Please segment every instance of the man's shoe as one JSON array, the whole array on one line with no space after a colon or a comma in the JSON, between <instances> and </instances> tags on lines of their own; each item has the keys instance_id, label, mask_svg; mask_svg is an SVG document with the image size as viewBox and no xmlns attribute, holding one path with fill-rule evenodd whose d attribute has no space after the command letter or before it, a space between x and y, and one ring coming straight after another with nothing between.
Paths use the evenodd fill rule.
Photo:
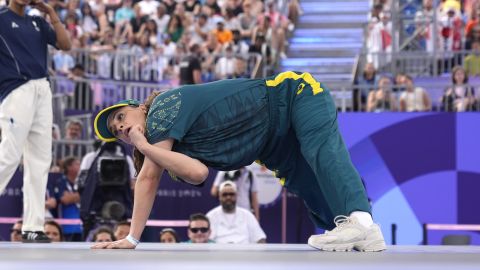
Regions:
<instances>
[{"instance_id":1,"label":"man's shoe","mask_svg":"<svg viewBox=\"0 0 480 270\"><path fill-rule=\"evenodd\" d=\"M26 231L22 233L22 242L25 243L49 243L52 241L51 240L44 232L40 231Z\"/></svg>"},{"instance_id":2,"label":"man's shoe","mask_svg":"<svg viewBox=\"0 0 480 270\"><path fill-rule=\"evenodd\" d=\"M380 228L377 224L373 224L368 228L360 224L356 217L337 216L334 221L337 227L332 230L320 235L312 235L308 240L309 245L320 250L329 251L350 251L355 250L365 252L374 252L386 250L386 245Z\"/></svg>"}]
</instances>

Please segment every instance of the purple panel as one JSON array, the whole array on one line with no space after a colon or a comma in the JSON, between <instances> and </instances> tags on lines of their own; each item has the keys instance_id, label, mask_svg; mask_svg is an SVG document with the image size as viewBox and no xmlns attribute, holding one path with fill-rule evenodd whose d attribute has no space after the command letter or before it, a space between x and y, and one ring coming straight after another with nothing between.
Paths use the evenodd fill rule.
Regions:
<instances>
[{"instance_id":1,"label":"purple panel","mask_svg":"<svg viewBox=\"0 0 480 270\"><path fill-rule=\"evenodd\" d=\"M480 224L480 216L478 208L480 205L480 173L458 172L458 201L457 205L458 209L458 224Z\"/></svg>"},{"instance_id":2,"label":"purple panel","mask_svg":"<svg viewBox=\"0 0 480 270\"><path fill-rule=\"evenodd\" d=\"M438 171L454 170L456 165L455 150L455 114L445 113L430 115L419 114L413 113L419 117L391 126L376 133L371 137L378 150L396 181L400 184L418 176Z\"/></svg>"},{"instance_id":3,"label":"purple panel","mask_svg":"<svg viewBox=\"0 0 480 270\"><path fill-rule=\"evenodd\" d=\"M350 147L354 145L372 134L389 126L407 120L417 117L419 115L408 113L387 113L376 114L374 113L340 113L338 116L339 127L347 147Z\"/></svg>"},{"instance_id":4,"label":"purple panel","mask_svg":"<svg viewBox=\"0 0 480 270\"><path fill-rule=\"evenodd\" d=\"M377 200L387 192L395 187L396 183L373 143L370 139L365 139L358 143L350 149L352 161L363 179L364 180L368 196L374 202Z\"/></svg>"},{"instance_id":5,"label":"purple panel","mask_svg":"<svg viewBox=\"0 0 480 270\"><path fill-rule=\"evenodd\" d=\"M405 197L420 223L430 223L453 224L457 224L457 186L456 171L447 171L445 172L438 172L425 175L415 178L401 185L400 188Z\"/></svg>"},{"instance_id":6,"label":"purple panel","mask_svg":"<svg viewBox=\"0 0 480 270\"><path fill-rule=\"evenodd\" d=\"M480 113L463 113L461 114L457 114L457 168L459 171L472 172L480 173L480 161L479 157L480 149Z\"/></svg>"}]
</instances>

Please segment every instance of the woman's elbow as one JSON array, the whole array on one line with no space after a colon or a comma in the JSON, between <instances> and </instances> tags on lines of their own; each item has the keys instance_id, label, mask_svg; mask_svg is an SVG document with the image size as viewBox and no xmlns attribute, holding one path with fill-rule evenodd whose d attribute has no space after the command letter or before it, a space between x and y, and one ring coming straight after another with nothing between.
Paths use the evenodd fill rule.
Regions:
<instances>
[{"instance_id":1,"label":"woman's elbow","mask_svg":"<svg viewBox=\"0 0 480 270\"><path fill-rule=\"evenodd\" d=\"M207 167L205 166L203 166L201 167L191 171L190 179L197 184L200 184L204 182L207 178L209 174L209 171Z\"/></svg>"}]
</instances>

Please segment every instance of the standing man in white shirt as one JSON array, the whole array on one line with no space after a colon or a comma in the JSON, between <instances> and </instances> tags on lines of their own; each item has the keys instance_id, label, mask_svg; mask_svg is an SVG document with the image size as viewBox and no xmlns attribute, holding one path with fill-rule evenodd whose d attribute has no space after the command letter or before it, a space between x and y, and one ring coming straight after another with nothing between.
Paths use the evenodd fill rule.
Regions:
<instances>
[{"instance_id":1,"label":"standing man in white shirt","mask_svg":"<svg viewBox=\"0 0 480 270\"><path fill-rule=\"evenodd\" d=\"M237 191L237 187L235 183L231 181L224 181L219 188L219 195L220 205L208 212L206 216L210 219L212 233L209 238L217 243L233 243L237 244L258 243L266 243L266 236L260 225L251 212L243 208L236 206Z\"/></svg>"},{"instance_id":2,"label":"standing man in white shirt","mask_svg":"<svg viewBox=\"0 0 480 270\"><path fill-rule=\"evenodd\" d=\"M219 196L219 187L222 182L229 180L235 182L237 188L236 205L243 208L251 211L259 222L260 218L259 206L258 193L258 181L256 176L248 167L243 167L238 170L225 172L226 171L219 171L217 174L211 189L211 194L214 198Z\"/></svg>"}]
</instances>

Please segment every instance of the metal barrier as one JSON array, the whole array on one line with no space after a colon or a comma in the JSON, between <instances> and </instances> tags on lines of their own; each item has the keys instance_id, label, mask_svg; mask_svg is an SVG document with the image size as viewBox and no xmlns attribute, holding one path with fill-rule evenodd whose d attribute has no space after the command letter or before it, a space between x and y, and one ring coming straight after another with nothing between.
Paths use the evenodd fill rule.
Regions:
<instances>
[{"instance_id":1,"label":"metal barrier","mask_svg":"<svg viewBox=\"0 0 480 270\"><path fill-rule=\"evenodd\" d=\"M87 153L93 151L93 144L94 140L90 139L86 140L64 140L53 140L52 158L54 165L58 165L58 161L66 158L67 157L74 157L78 159L78 160L82 160L83 156Z\"/></svg>"},{"instance_id":2,"label":"metal barrier","mask_svg":"<svg viewBox=\"0 0 480 270\"><path fill-rule=\"evenodd\" d=\"M173 56L166 56L159 52L153 52L147 53L133 49L129 50L123 49L109 50L74 49L67 53L63 52L50 52L49 63L50 67L55 68L55 62L56 54L63 55L67 54L72 57L75 63L82 65L84 70L88 77L93 78L107 80L130 81L153 82L157 83L170 84L179 79L171 74L164 76L164 72L168 66L172 66L177 65L180 59L188 55L177 53ZM250 77L255 77L259 71L259 66L262 61L262 55L255 53L249 53L245 55L235 55L246 61L246 69L245 73ZM211 54L204 56L208 58L212 57L215 61L226 54Z\"/></svg>"},{"instance_id":3,"label":"metal barrier","mask_svg":"<svg viewBox=\"0 0 480 270\"><path fill-rule=\"evenodd\" d=\"M365 63L373 62L378 63L377 73L388 73L392 74L403 73L415 76L426 76L433 77L441 75L441 74L450 73L455 66L463 66L466 57L475 53L472 51L462 50L464 51L445 51L433 53L429 53L424 51L406 51L394 53L376 52L363 53L360 57L365 62L359 66L360 70L359 75L363 71L363 67Z\"/></svg>"}]
</instances>

